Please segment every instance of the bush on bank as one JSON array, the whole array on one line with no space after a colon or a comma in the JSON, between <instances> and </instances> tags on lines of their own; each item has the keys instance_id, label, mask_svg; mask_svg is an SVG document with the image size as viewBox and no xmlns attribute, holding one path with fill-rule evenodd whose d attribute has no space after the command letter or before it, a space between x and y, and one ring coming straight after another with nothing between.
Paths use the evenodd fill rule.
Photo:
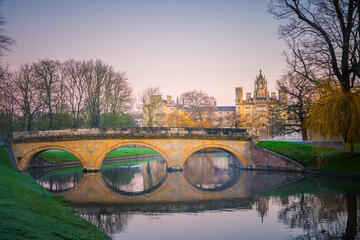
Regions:
<instances>
[{"instance_id":1,"label":"bush on bank","mask_svg":"<svg viewBox=\"0 0 360 240\"><path fill-rule=\"evenodd\" d=\"M0 239L110 239L107 235L89 222L80 217L73 209L69 207L69 201L60 196L55 197L49 192L38 184L35 180L28 176L17 172L13 167L10 162L7 151L5 146L0 146Z\"/></svg>"}]
</instances>

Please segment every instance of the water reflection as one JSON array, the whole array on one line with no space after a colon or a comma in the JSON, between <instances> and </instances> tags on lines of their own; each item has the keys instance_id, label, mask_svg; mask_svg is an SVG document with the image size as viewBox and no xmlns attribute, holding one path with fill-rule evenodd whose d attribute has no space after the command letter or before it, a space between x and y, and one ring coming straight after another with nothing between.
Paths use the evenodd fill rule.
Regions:
<instances>
[{"instance_id":1,"label":"water reflection","mask_svg":"<svg viewBox=\"0 0 360 240\"><path fill-rule=\"evenodd\" d=\"M140 163L129 164L125 166L120 163L108 166L104 166L101 172L102 177L108 186L110 188L114 191L124 194L142 194L153 191L157 187L163 182L166 177L167 173L166 168L167 166L165 160L161 159L157 159Z\"/></svg>"},{"instance_id":2,"label":"water reflection","mask_svg":"<svg viewBox=\"0 0 360 240\"><path fill-rule=\"evenodd\" d=\"M195 153L187 160L182 173L177 175L166 174L166 163L162 161L153 161L135 162L130 164L118 163L103 166L102 173L85 174L81 180L81 171L65 171L43 175L38 181L51 189L59 192L72 201L72 205L81 216L90 221L114 239L264 239L360 239L359 231L360 215L360 183L309 177L292 172L247 171L232 167L231 160L226 152ZM72 190L64 186L75 186Z\"/></svg>"},{"instance_id":3,"label":"water reflection","mask_svg":"<svg viewBox=\"0 0 360 240\"><path fill-rule=\"evenodd\" d=\"M192 185L197 188L202 190L209 191L218 191L223 190L230 187L238 181L241 176L242 172L239 168L231 167L230 165L229 154L223 151L217 151L213 152L199 152L192 155L188 158L184 165L184 171L186 180Z\"/></svg>"},{"instance_id":4,"label":"water reflection","mask_svg":"<svg viewBox=\"0 0 360 240\"><path fill-rule=\"evenodd\" d=\"M351 194L339 194L321 193L319 194L302 194L294 196L281 197L286 199L286 204L282 203L278 216L279 221L289 226L291 229L298 228L302 229L304 233L292 239L355 239L357 232L357 222L359 222L357 204L359 196ZM283 199L277 199L279 200L283 202Z\"/></svg>"},{"instance_id":5,"label":"water reflection","mask_svg":"<svg viewBox=\"0 0 360 240\"><path fill-rule=\"evenodd\" d=\"M70 169L60 169L49 172L44 174L45 175L40 176L36 179L38 183L48 190L53 193L60 193L66 191L75 187L79 183L83 176L83 172L82 168L72 168Z\"/></svg>"}]
</instances>

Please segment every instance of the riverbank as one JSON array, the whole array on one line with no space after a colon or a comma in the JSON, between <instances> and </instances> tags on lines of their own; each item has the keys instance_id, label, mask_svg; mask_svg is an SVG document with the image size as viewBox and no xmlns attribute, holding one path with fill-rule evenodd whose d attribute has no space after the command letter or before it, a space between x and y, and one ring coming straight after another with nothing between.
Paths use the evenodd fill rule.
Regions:
<instances>
[{"instance_id":1,"label":"riverbank","mask_svg":"<svg viewBox=\"0 0 360 240\"><path fill-rule=\"evenodd\" d=\"M304 165L307 170L311 171L315 174L339 174L339 176L343 175L348 177L352 175L360 176L360 152L355 152L353 156L347 151L321 146L300 143L280 141L260 141L256 145L263 147L280 154L290 158Z\"/></svg>"},{"instance_id":2,"label":"riverbank","mask_svg":"<svg viewBox=\"0 0 360 240\"><path fill-rule=\"evenodd\" d=\"M0 239L110 239L107 235L89 222L80 217L70 206L70 202L60 196L55 197L30 177L26 175L18 173L13 167L10 162L7 151L5 146L0 146Z\"/></svg>"}]
</instances>

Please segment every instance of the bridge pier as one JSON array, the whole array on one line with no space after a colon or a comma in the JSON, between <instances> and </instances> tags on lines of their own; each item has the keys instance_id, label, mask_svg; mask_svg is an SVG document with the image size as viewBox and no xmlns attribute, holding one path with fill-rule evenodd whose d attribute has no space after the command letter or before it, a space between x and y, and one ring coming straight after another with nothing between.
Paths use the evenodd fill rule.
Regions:
<instances>
[{"instance_id":1,"label":"bridge pier","mask_svg":"<svg viewBox=\"0 0 360 240\"><path fill-rule=\"evenodd\" d=\"M88 167L83 167L83 172L97 172L101 171L102 167L100 166L86 166Z\"/></svg>"}]
</instances>

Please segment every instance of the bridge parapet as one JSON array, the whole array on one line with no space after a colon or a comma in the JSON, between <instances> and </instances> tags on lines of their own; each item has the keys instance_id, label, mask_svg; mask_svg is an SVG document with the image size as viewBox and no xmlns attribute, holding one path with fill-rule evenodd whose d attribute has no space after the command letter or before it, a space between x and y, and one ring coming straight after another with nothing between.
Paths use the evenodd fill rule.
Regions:
<instances>
[{"instance_id":1,"label":"bridge parapet","mask_svg":"<svg viewBox=\"0 0 360 240\"><path fill-rule=\"evenodd\" d=\"M30 168L36 154L49 149L57 149L66 151L74 155L83 165L84 171L100 171L102 162L106 155L115 149L124 146L133 145L137 145L151 148L160 154L165 160L169 166L182 166L188 157L193 153L202 149L209 148L218 148L226 150L236 156L243 166L251 165L252 159L251 150L257 137L252 135L248 129L195 128L175 128L167 127L153 128L149 127L141 128L100 128L74 129L43 131L23 132L13 132L13 138L8 140L7 144L13 154L13 162L21 171Z\"/></svg>"},{"instance_id":2,"label":"bridge parapet","mask_svg":"<svg viewBox=\"0 0 360 240\"><path fill-rule=\"evenodd\" d=\"M181 139L187 139L226 140L257 141L257 136L254 136L249 129L242 128L238 129L232 128L196 128L184 127L180 128L172 127L122 127L120 128L95 128L73 129L56 130L23 132L14 132L11 141L14 142L25 142L48 141L55 141L93 139L130 139L128 138L137 139L172 139L176 138Z\"/></svg>"}]
</instances>

